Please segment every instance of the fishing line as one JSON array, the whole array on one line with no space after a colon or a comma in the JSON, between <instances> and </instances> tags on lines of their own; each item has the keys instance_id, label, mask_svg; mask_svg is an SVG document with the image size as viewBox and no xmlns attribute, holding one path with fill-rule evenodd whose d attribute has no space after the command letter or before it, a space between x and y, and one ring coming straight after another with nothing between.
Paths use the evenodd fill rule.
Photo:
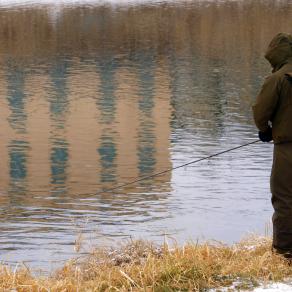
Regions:
<instances>
[{"instance_id":1,"label":"fishing line","mask_svg":"<svg viewBox=\"0 0 292 292\"><path fill-rule=\"evenodd\" d=\"M180 165L175 167L169 168L159 172L147 176L141 177L129 182L121 184L115 187L111 188L103 189L103 190L93 194L88 194L90 195L86 197L88 198L93 197L100 194L107 193L113 193L113 191L124 188L124 187L135 184L142 181L159 176L177 169L185 167L199 162L213 158L232 151L251 145L259 142L262 140L256 140L251 142L234 147L214 154L194 160ZM79 194L84 196L87 194Z\"/></svg>"}]
</instances>

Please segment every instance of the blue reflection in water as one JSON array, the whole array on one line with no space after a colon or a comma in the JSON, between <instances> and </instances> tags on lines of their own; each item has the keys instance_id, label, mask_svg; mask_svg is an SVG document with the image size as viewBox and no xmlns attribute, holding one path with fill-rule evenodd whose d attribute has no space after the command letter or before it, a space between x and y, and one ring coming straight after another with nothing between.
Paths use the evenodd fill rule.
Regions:
<instances>
[{"instance_id":1,"label":"blue reflection in water","mask_svg":"<svg viewBox=\"0 0 292 292\"><path fill-rule=\"evenodd\" d=\"M51 161L51 183L54 185L65 185L67 176L66 171L68 164L68 144L63 140L57 140L52 148L51 153L50 159Z\"/></svg>"},{"instance_id":2,"label":"blue reflection in water","mask_svg":"<svg viewBox=\"0 0 292 292\"><path fill-rule=\"evenodd\" d=\"M26 165L26 160L27 154L26 152L28 148L28 143L24 141L17 141L13 140L11 143L9 152L10 160L10 176L12 180L20 180L25 178L27 174Z\"/></svg>"},{"instance_id":3,"label":"blue reflection in water","mask_svg":"<svg viewBox=\"0 0 292 292\"><path fill-rule=\"evenodd\" d=\"M50 111L52 114L54 120L61 121L55 125L59 128L64 128L63 118L64 120L64 115L67 110L68 106L68 98L67 100L68 92L66 80L68 75L68 71L70 67L70 59L65 57L61 59L58 59L50 71L50 74L54 90L54 94L51 95L49 99L50 103Z\"/></svg>"},{"instance_id":4,"label":"blue reflection in water","mask_svg":"<svg viewBox=\"0 0 292 292\"><path fill-rule=\"evenodd\" d=\"M149 52L141 52L136 55L136 60L138 65L140 86L139 87L140 97L139 104L139 108L142 112L150 117L152 113L152 110L154 106L154 91L155 87L154 72L155 68L154 64L155 60L153 55Z\"/></svg>"},{"instance_id":5,"label":"blue reflection in water","mask_svg":"<svg viewBox=\"0 0 292 292\"><path fill-rule=\"evenodd\" d=\"M10 173L10 190L12 194L23 192L27 189L25 184L27 175L27 158L29 147L29 146L28 142L20 140L12 140L10 143L9 147Z\"/></svg>"},{"instance_id":6,"label":"blue reflection in water","mask_svg":"<svg viewBox=\"0 0 292 292\"><path fill-rule=\"evenodd\" d=\"M9 119L10 126L14 129L19 133L24 133L26 130L26 120L27 116L24 110L25 104L26 95L24 90L25 80L25 73L24 69L19 66L14 65L14 63L10 59L7 63L6 69L7 87L8 91L7 98L8 102L11 112Z\"/></svg>"},{"instance_id":7,"label":"blue reflection in water","mask_svg":"<svg viewBox=\"0 0 292 292\"><path fill-rule=\"evenodd\" d=\"M98 105L100 109L102 122L108 124L113 123L115 116L115 111L116 107L115 104L116 100L115 91L116 89L115 72L118 66L116 61L113 57L109 57L104 60L97 63L99 67L99 71L101 80L101 84L99 89L100 91L100 98L98 101Z\"/></svg>"},{"instance_id":8,"label":"blue reflection in water","mask_svg":"<svg viewBox=\"0 0 292 292\"><path fill-rule=\"evenodd\" d=\"M141 126L140 131L139 137L138 156L138 167L141 175L149 174L155 171L156 160L155 155L156 155L155 140L156 138L153 132L153 130L155 125L152 121L148 121L148 122Z\"/></svg>"},{"instance_id":9,"label":"blue reflection in water","mask_svg":"<svg viewBox=\"0 0 292 292\"><path fill-rule=\"evenodd\" d=\"M99 148L98 147L98 152L100 156L101 168L102 166L101 173L101 182L114 182L116 179L115 169L116 167L115 161L117 154L116 146L111 137L103 136L101 139L101 144Z\"/></svg>"},{"instance_id":10,"label":"blue reflection in water","mask_svg":"<svg viewBox=\"0 0 292 292\"><path fill-rule=\"evenodd\" d=\"M116 166L115 161L117 154L116 145L114 139L114 131L112 131L111 126L115 122L116 102L116 94L115 96L116 87L115 72L118 66L117 61L112 57L108 57L103 60L98 62L97 61L98 70L100 75L101 81L100 87L99 89L100 93L100 97L97 103L99 107L101 115L100 123L104 125L103 132L100 142L100 146L97 150L99 154L100 158L101 166L101 182L116 182Z\"/></svg>"},{"instance_id":11,"label":"blue reflection in water","mask_svg":"<svg viewBox=\"0 0 292 292\"><path fill-rule=\"evenodd\" d=\"M70 59L67 57L63 57L58 59L54 64L50 72L53 88L54 90L49 99L50 105L50 110L52 118L55 123L53 124L52 139L52 146L50 158L51 168L51 182L55 187L63 189L66 187L67 175L67 171L69 155L69 148L68 144L63 136L64 136L63 130L66 125L66 113L68 109L69 104L68 97L67 78L70 65Z\"/></svg>"},{"instance_id":12,"label":"blue reflection in water","mask_svg":"<svg viewBox=\"0 0 292 292\"><path fill-rule=\"evenodd\" d=\"M153 173L155 169L156 162L155 155L156 151L155 146L155 140L156 138L153 131L155 126L152 116L152 111L154 107L154 91L155 87L154 72L155 68L154 63L154 56L150 53L142 52L136 55L138 67L139 75L139 92L140 94L139 107L141 118L141 122L139 130L139 143L137 151L138 151L138 166L140 175L147 175ZM148 182L140 182L143 184Z\"/></svg>"}]
</instances>

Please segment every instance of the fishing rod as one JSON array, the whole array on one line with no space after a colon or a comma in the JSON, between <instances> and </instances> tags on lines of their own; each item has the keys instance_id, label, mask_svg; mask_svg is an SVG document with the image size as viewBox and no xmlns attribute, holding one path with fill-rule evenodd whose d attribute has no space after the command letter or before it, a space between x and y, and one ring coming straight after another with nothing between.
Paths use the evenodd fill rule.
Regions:
<instances>
[{"instance_id":1,"label":"fishing rod","mask_svg":"<svg viewBox=\"0 0 292 292\"><path fill-rule=\"evenodd\" d=\"M87 197L92 197L100 194L107 193L113 193L113 191L124 188L124 187L135 184L142 181L159 176L177 169L185 167L199 162L213 158L232 151L260 142L262 140L256 140L251 142L234 147L211 155L194 160L180 165L175 167L169 168L151 175L136 178L136 179L129 182L124 183L112 188L103 189L103 190L93 194Z\"/></svg>"}]
</instances>

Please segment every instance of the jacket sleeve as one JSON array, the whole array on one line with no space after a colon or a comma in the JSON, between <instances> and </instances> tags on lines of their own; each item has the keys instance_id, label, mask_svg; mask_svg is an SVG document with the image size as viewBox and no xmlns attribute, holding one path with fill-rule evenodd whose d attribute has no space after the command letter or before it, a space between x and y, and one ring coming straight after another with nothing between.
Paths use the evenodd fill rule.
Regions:
<instances>
[{"instance_id":1,"label":"jacket sleeve","mask_svg":"<svg viewBox=\"0 0 292 292\"><path fill-rule=\"evenodd\" d=\"M268 122L271 121L278 105L279 97L278 82L278 78L274 75L270 75L265 81L260 92L257 97L255 103L252 108L253 112L254 120L257 127L260 131L265 132L268 130L269 126Z\"/></svg>"}]
</instances>

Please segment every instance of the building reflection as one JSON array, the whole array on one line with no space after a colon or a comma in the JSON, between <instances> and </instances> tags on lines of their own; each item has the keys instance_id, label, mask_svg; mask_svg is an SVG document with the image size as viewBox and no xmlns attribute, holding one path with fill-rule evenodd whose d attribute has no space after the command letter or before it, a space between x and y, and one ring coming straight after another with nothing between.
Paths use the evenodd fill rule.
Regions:
<instances>
[{"instance_id":1,"label":"building reflection","mask_svg":"<svg viewBox=\"0 0 292 292\"><path fill-rule=\"evenodd\" d=\"M24 89L25 76L25 72L24 68L20 65L15 64L14 62L8 59L6 66L7 94L7 100L10 108L10 112L9 121L11 127L18 133L24 133L26 129L26 116L25 107L26 97L26 93Z\"/></svg>"},{"instance_id":2,"label":"building reflection","mask_svg":"<svg viewBox=\"0 0 292 292\"><path fill-rule=\"evenodd\" d=\"M101 121L100 122L102 129L101 131L100 142L97 149L100 159L101 170L100 173L100 181L106 185L107 182L112 184L117 183L116 170L117 145L116 134L114 128L116 112L116 103L117 99L116 94L116 78L115 73L118 66L117 62L114 57L106 54L102 60L102 58L97 60L97 70L100 75L100 80L99 97L97 100L97 104L99 109Z\"/></svg>"},{"instance_id":3,"label":"building reflection","mask_svg":"<svg viewBox=\"0 0 292 292\"><path fill-rule=\"evenodd\" d=\"M57 207L60 202L70 204L70 198L84 198L109 187L114 187L118 184L127 182L141 176L149 175L171 167L169 142L171 109L170 102L170 92L164 88L169 82L169 73L166 67L156 67L154 57L141 52L135 61L130 59L117 61L112 59L99 61L95 58L90 61L77 57L72 58L64 57L36 69L34 64L27 64L27 74L20 74L17 68L6 66L8 73L1 75L2 92L7 96L1 103L4 114L9 121L1 120L2 125L6 127L3 133L4 138L0 143L1 154L8 165L1 169L1 188L11 196L15 193L23 193L22 200L32 205L44 205ZM169 185L171 177L169 173L162 177L153 179L132 187L117 191L116 193L146 193L151 189L154 195L136 197L135 202L156 200L160 196L165 197L170 190L160 184ZM124 203L116 198L116 194L99 194L96 198L102 204L109 204L119 206ZM8 186L4 179L11 181ZM123 194L123 202L128 199ZM44 201L47 196L53 199ZM8 119L13 114L15 119ZM145 66L147 72L142 72ZM16 79L12 78L16 73Z\"/></svg>"},{"instance_id":4,"label":"building reflection","mask_svg":"<svg viewBox=\"0 0 292 292\"><path fill-rule=\"evenodd\" d=\"M55 192L63 191L66 192L67 172L69 153L68 147L69 147L65 134L66 130L66 123L68 112L69 103L67 83L68 72L71 65L69 58L63 57L65 58L57 58L51 65L49 72L52 90L49 96L50 112L50 116L52 120L52 126L50 139L51 141L50 159L51 179L51 183Z\"/></svg>"},{"instance_id":5,"label":"building reflection","mask_svg":"<svg viewBox=\"0 0 292 292\"><path fill-rule=\"evenodd\" d=\"M20 203L13 199L15 195L22 194L23 196L19 201L25 201L25 193L27 190L27 154L29 146L27 141L16 140L12 140L8 148L9 157L10 165L9 164L10 170L9 174L10 176L10 186L8 191L10 195L11 203L14 205Z\"/></svg>"},{"instance_id":6,"label":"building reflection","mask_svg":"<svg viewBox=\"0 0 292 292\"><path fill-rule=\"evenodd\" d=\"M154 90L155 86L154 82L155 66L155 62L153 53L149 52L142 52L136 55L137 63L137 69L139 76L139 120L140 122L139 131L138 160L138 164L139 172L140 176L153 174L155 167L156 162L155 147L155 142L156 138L154 135L153 131L155 127L153 117L152 117L154 105ZM143 181L139 183L141 184L148 183Z\"/></svg>"}]
</instances>

